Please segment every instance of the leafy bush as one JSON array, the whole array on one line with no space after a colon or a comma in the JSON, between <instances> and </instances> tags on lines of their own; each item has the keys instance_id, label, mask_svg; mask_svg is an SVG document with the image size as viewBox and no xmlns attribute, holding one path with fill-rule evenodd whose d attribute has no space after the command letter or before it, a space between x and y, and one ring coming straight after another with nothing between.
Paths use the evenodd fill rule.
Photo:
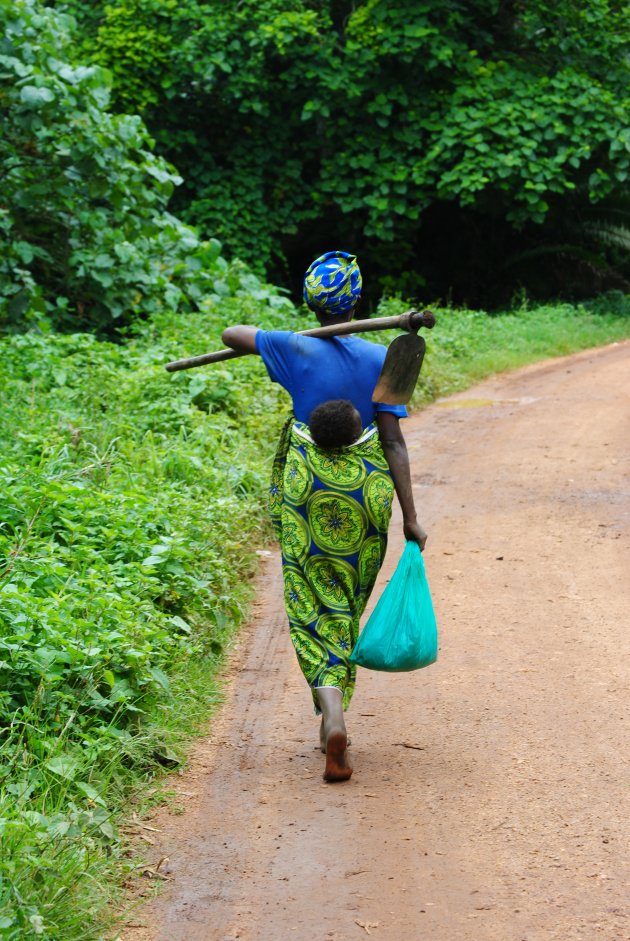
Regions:
<instances>
[{"instance_id":1,"label":"leafy bush","mask_svg":"<svg viewBox=\"0 0 630 941\"><path fill-rule=\"evenodd\" d=\"M31 0L0 0L0 95L3 111L3 132L0 138L0 240L0 328L21 329L33 323L69 330L92 329L107 333L137 317L164 310L187 311L196 309L202 298L222 291L226 269L217 240L201 242L196 233L166 211L166 205L180 178L164 159L152 153L152 141L139 117L108 113L110 75L101 67L69 64L72 19Z\"/></svg>"},{"instance_id":2,"label":"leafy bush","mask_svg":"<svg viewBox=\"0 0 630 941\"><path fill-rule=\"evenodd\" d=\"M184 319L170 313L138 330L124 347L96 341L92 335L17 335L2 341L3 372L0 405L0 729L0 827L5 827L0 868L0 926L12 937L72 938L82 885L54 876L60 866L67 874L104 863L107 846L117 840L112 818L132 781L174 761L173 696L183 699L180 677L197 664L212 675L249 597L248 577L255 570L255 547L265 527L266 462L262 459L282 417L276 407L277 398L257 357L209 370L168 375L162 364L179 353L205 351L227 322L254 320L268 326L289 325L295 317L291 305L236 264L225 270L225 291L221 305L207 301L202 312ZM199 681L199 699L207 695L208 681Z\"/></svg>"}]
</instances>

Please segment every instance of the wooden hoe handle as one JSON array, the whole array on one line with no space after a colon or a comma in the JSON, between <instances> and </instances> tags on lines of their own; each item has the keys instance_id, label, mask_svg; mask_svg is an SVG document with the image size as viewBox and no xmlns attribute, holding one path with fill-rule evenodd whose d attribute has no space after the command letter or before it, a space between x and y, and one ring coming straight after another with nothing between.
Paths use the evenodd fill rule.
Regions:
<instances>
[{"instance_id":1,"label":"wooden hoe handle","mask_svg":"<svg viewBox=\"0 0 630 941\"><path fill-rule=\"evenodd\" d=\"M431 311L427 310L422 312L411 310L398 316L352 321L302 331L298 331L299 335L323 338L390 329L401 329L414 332L423 327L430 329L435 325L435 317ZM167 363L165 368L169 372L179 371L231 359L250 354L228 349Z\"/></svg>"}]
</instances>

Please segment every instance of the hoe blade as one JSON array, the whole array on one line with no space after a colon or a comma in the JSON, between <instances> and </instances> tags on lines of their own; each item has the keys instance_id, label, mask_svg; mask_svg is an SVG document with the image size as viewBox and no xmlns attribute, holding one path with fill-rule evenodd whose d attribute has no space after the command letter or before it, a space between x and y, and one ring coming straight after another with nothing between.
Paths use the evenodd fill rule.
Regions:
<instances>
[{"instance_id":1,"label":"hoe blade","mask_svg":"<svg viewBox=\"0 0 630 941\"><path fill-rule=\"evenodd\" d=\"M396 405L408 403L414 391L420 372L426 347L425 340L414 331L397 337L390 345L373 395L373 401L384 404Z\"/></svg>"}]
</instances>

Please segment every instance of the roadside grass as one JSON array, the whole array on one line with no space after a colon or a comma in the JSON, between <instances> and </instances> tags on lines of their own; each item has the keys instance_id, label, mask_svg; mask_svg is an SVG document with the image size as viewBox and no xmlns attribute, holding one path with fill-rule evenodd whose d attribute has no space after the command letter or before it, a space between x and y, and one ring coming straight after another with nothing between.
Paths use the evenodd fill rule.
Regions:
<instances>
[{"instance_id":1,"label":"roadside grass","mask_svg":"<svg viewBox=\"0 0 630 941\"><path fill-rule=\"evenodd\" d=\"M477 311L435 308L438 323L433 331L422 331L428 345L420 379L412 401L412 407L421 407L440 397L461 391L489 376L531 364L535 362L626 339L630 336L630 301L623 302L615 294L608 305L605 298L583 305L558 304L540 306L491 315ZM409 307L398 301L389 301L383 306L389 316Z\"/></svg>"},{"instance_id":2,"label":"roadside grass","mask_svg":"<svg viewBox=\"0 0 630 941\"><path fill-rule=\"evenodd\" d=\"M0 939L75 941L111 937L120 883L134 871L120 832L132 806L143 806L149 784L184 759L186 741L205 722L220 699L219 673L232 637L247 613L257 561L256 549L271 537L263 502L275 441L289 404L286 394L270 383L256 356L168 376L162 366L169 359L216 349L223 325L249 321L268 328L301 329L295 310L271 289L250 284L190 317L163 316L142 326L121 345L99 343L90 336L14 336L2 340L0 546ZM438 325L426 335L428 351L414 406L459 391L491 373L630 337L630 310L618 299L585 306L555 305L494 315L468 311L437 310ZM408 307L399 300L383 301L379 315L393 314Z\"/></svg>"}]
</instances>

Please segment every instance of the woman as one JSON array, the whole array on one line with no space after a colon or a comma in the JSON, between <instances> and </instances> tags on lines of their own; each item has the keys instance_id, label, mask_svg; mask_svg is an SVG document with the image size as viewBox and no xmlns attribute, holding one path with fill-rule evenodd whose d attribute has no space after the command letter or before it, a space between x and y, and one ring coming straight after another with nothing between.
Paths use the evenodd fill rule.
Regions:
<instances>
[{"instance_id":1,"label":"woman","mask_svg":"<svg viewBox=\"0 0 630 941\"><path fill-rule=\"evenodd\" d=\"M371 402L387 349L352 335L325 339L303 336L287 331L265 331L245 325L225 329L222 342L238 351L260 354L272 381L280 383L292 396L294 416L285 428L276 457L270 491L270 510L282 549L285 601L292 639L301 668L312 691L316 712L321 713L320 744L326 755L324 778L328 782L346 780L353 774L347 755L347 734L344 716L354 690L356 668L347 661L358 636L359 620L384 559L394 486L402 509L404 536L424 547L427 536L416 518L406 446L398 422L408 414L405 407ZM361 296L361 275L355 256L339 251L326 253L311 264L304 277L304 299L322 326L350 321ZM319 447L310 435L308 423L313 411L331 400L349 400L360 415L362 434L349 446L332 449Z\"/></svg>"}]
</instances>

